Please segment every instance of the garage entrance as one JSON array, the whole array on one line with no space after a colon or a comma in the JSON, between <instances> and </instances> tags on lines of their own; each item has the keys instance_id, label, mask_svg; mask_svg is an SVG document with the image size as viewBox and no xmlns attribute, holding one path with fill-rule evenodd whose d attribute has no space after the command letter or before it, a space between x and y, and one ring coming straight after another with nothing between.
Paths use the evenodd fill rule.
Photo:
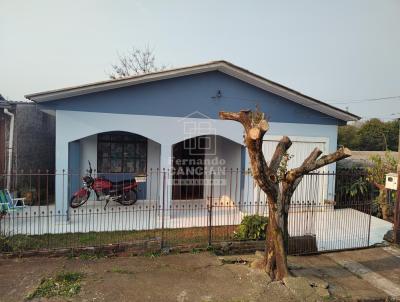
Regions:
<instances>
[{"instance_id":1,"label":"garage entrance","mask_svg":"<svg viewBox=\"0 0 400 302\"><path fill-rule=\"evenodd\" d=\"M292 197L292 204L298 203L311 202L318 204L324 204L325 201L333 198L333 195L335 183L333 178L329 178L327 174L328 170L327 166L313 172L315 174L322 174L314 180L318 183L312 184L315 189L312 191L309 190L310 185L304 180L300 183ZM291 157L288 163L288 169L292 169L301 165L306 157L317 147L324 153L328 153L328 139L324 138L302 137L290 137L292 141L292 146L289 148L288 153ZM270 160L281 137L272 137L266 136L263 145L263 150L265 158L268 162ZM259 201L266 201L266 195L257 187L255 187L255 198Z\"/></svg>"}]
</instances>

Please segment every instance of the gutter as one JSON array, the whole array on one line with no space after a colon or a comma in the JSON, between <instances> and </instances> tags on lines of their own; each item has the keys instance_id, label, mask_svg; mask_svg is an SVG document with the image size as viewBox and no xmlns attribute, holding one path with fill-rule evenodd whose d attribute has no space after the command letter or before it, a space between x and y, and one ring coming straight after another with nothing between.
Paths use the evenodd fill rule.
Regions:
<instances>
[{"instance_id":1,"label":"gutter","mask_svg":"<svg viewBox=\"0 0 400 302\"><path fill-rule=\"evenodd\" d=\"M4 108L4 112L5 114L10 116L10 123L9 134L8 153L7 170L6 187L9 191L10 189L11 183L11 179L12 159L13 150L14 130L14 114L10 112L9 112L7 108Z\"/></svg>"}]
</instances>

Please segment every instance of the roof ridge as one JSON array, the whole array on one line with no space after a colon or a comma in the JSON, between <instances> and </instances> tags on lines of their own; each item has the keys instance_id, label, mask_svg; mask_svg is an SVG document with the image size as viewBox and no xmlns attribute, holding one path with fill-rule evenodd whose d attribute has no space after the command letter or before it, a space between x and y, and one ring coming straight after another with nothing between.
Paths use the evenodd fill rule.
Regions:
<instances>
[{"instance_id":1,"label":"roof ridge","mask_svg":"<svg viewBox=\"0 0 400 302\"><path fill-rule=\"evenodd\" d=\"M216 70L237 78L252 85L274 94L279 95L302 105L336 118L346 121L352 121L359 120L360 117L351 113L306 95L277 82L275 82L225 60L219 60L206 63L182 67L127 77L96 82L83 85L69 87L25 95L26 98L35 102L41 102L65 98L80 95L101 91L113 89L150 82L207 72Z\"/></svg>"}]
</instances>

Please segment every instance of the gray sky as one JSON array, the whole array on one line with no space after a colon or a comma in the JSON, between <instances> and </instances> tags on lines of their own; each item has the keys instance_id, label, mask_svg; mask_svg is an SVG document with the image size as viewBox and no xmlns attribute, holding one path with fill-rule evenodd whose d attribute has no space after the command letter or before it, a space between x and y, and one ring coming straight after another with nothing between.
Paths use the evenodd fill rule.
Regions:
<instances>
[{"instance_id":1,"label":"gray sky","mask_svg":"<svg viewBox=\"0 0 400 302\"><path fill-rule=\"evenodd\" d=\"M41 0L0 0L0 93L12 100L24 100L24 94L106 79L110 64L116 61L117 52L124 52L132 45L143 47L147 44L153 47L159 62L174 67L202 63L214 60L225 59L279 83L342 108L348 107L350 111L361 116L389 118L400 117L400 106L400 97L389 100L353 102L340 104L354 100L396 96L400 96L400 0L381 0L255 1L187 1L132 1L116 0L112 1L88 0L73 1Z\"/></svg>"}]
</instances>

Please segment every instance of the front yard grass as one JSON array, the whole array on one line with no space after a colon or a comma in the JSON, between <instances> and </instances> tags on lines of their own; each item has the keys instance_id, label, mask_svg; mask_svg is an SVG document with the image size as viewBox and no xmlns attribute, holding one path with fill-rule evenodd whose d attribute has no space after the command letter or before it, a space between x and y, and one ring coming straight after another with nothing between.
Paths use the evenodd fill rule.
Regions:
<instances>
[{"instance_id":1,"label":"front yard grass","mask_svg":"<svg viewBox=\"0 0 400 302\"><path fill-rule=\"evenodd\" d=\"M84 233L45 234L43 235L15 235L6 237L1 235L0 240L0 252L7 253L17 253L27 251L50 249L75 248L83 247L100 246L111 244L126 243L155 238L162 238L167 246L171 246L179 244L200 244L206 246L208 242L208 227L194 227L192 228L166 229L135 231L92 232ZM212 237L214 241L219 241L231 239L238 226L223 226L219 227L213 227L212 232Z\"/></svg>"},{"instance_id":2,"label":"front yard grass","mask_svg":"<svg viewBox=\"0 0 400 302\"><path fill-rule=\"evenodd\" d=\"M40 298L63 297L71 297L80 292L81 286L80 282L83 277L83 273L73 272L63 272L53 277L43 278L39 286L31 293L27 296L27 300L31 300L35 298Z\"/></svg>"}]
</instances>

